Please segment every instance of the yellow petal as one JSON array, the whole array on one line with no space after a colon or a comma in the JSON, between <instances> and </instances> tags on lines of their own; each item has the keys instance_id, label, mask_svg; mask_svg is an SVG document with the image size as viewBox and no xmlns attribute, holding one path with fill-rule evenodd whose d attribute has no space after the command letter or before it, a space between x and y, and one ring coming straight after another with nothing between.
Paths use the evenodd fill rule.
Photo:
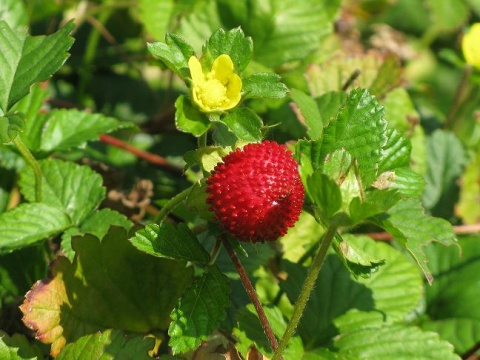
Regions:
<instances>
[{"instance_id":1,"label":"yellow petal","mask_svg":"<svg viewBox=\"0 0 480 360\"><path fill-rule=\"evenodd\" d=\"M222 84L226 85L228 82L231 75L234 74L234 66L232 61L229 55L223 54L214 60L214 61L210 75L210 78L219 80Z\"/></svg>"},{"instance_id":2,"label":"yellow petal","mask_svg":"<svg viewBox=\"0 0 480 360\"><path fill-rule=\"evenodd\" d=\"M475 23L464 36L462 40L462 49L466 62L471 65L479 69L480 69L480 23Z\"/></svg>"},{"instance_id":3,"label":"yellow petal","mask_svg":"<svg viewBox=\"0 0 480 360\"><path fill-rule=\"evenodd\" d=\"M241 99L242 81L240 77L236 74L234 72L229 79L229 81L227 87L226 95L229 101L227 105L225 107L225 111L234 107L239 103Z\"/></svg>"},{"instance_id":4,"label":"yellow petal","mask_svg":"<svg viewBox=\"0 0 480 360\"><path fill-rule=\"evenodd\" d=\"M191 56L189 59L188 64L189 70L190 68L190 73L192 80L194 84L200 84L204 82L205 80L205 75L203 74L202 67L199 60L195 56Z\"/></svg>"}]
</instances>

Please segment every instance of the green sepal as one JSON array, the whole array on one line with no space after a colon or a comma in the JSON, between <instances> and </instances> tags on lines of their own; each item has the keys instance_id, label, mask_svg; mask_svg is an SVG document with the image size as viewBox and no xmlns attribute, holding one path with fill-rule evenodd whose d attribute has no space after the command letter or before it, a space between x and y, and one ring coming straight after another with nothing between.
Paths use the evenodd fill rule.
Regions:
<instances>
[{"instance_id":1,"label":"green sepal","mask_svg":"<svg viewBox=\"0 0 480 360\"><path fill-rule=\"evenodd\" d=\"M147 47L150 53L155 57L159 59L169 68L183 79L190 77L190 71L188 67L188 61L190 57L195 55L195 52L191 45L185 41L182 37L172 33L167 33L165 37L165 42L156 42L147 44Z\"/></svg>"},{"instance_id":2,"label":"green sepal","mask_svg":"<svg viewBox=\"0 0 480 360\"><path fill-rule=\"evenodd\" d=\"M175 122L176 126L180 131L184 132L189 133L197 137L203 135L210 128L211 124L207 116L192 105L188 98L183 95L180 95L175 102L176 111L175 116Z\"/></svg>"},{"instance_id":3,"label":"green sepal","mask_svg":"<svg viewBox=\"0 0 480 360\"><path fill-rule=\"evenodd\" d=\"M251 59L253 51L253 42L251 38L245 36L241 28L239 27L226 31L221 28L214 32L207 41L203 47L203 52L201 60L202 66L205 69L211 69L214 61L217 57L223 54L229 55L234 65L235 72L239 73L245 69Z\"/></svg>"}]
</instances>

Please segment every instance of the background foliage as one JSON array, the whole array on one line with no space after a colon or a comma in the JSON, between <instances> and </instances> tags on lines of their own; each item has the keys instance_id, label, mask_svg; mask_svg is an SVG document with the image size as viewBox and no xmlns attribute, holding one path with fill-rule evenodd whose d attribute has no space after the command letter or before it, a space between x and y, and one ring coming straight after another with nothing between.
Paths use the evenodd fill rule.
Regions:
<instances>
[{"instance_id":1,"label":"background foliage","mask_svg":"<svg viewBox=\"0 0 480 360\"><path fill-rule=\"evenodd\" d=\"M297 331L284 353L284 359L428 358L451 359L478 357L480 345L479 279L480 167L480 73L465 66L461 51L462 33L480 17L479 1L443 0L269 0L133 0L109 1L3 0L0 4L0 234L0 359L88 358L199 358L223 354L246 357L252 344L267 357L273 355L256 314L224 249L214 258L215 238L219 231L210 222L201 179L230 148L241 143L272 139L294 148L308 195L307 206L295 228L275 244L243 245L237 252L254 284L276 336L282 337L319 241L329 225L340 226L342 235L335 238ZM230 53L248 91L241 108L212 123L188 101L188 57L196 53L207 67L223 52ZM186 200L172 210L169 222L152 222L171 200L193 185ZM19 139L38 162L38 170L28 165ZM210 146L197 148L197 138L211 129Z\"/></svg>"}]
</instances>

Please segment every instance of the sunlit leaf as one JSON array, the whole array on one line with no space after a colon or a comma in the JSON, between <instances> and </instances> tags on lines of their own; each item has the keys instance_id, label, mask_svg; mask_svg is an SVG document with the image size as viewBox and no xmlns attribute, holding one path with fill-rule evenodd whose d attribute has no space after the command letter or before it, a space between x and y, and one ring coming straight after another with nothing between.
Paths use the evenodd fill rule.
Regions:
<instances>
[{"instance_id":1,"label":"sunlit leaf","mask_svg":"<svg viewBox=\"0 0 480 360\"><path fill-rule=\"evenodd\" d=\"M71 162L65 162L60 160L50 159L39 161L42 174L42 202L60 209L70 216L72 223L78 224L99 206L105 195L105 189L102 185L102 177L86 166L77 165ZM36 180L32 168L26 167L21 174L20 184L22 193L30 202L35 201L35 192Z\"/></svg>"},{"instance_id":2,"label":"sunlit leaf","mask_svg":"<svg viewBox=\"0 0 480 360\"><path fill-rule=\"evenodd\" d=\"M179 96L175 102L176 111L175 116L175 123L178 129L183 132L190 133L195 136L199 136L205 133L209 129L211 124L209 120L204 113L201 113L198 109L194 107L191 103L184 95Z\"/></svg>"},{"instance_id":3,"label":"sunlit leaf","mask_svg":"<svg viewBox=\"0 0 480 360\"><path fill-rule=\"evenodd\" d=\"M21 307L24 316L23 320L26 325L36 332L37 339L51 345L51 355L58 355L65 345L76 340L82 336L110 328L119 329L144 335L168 326L170 313L180 296L192 281L193 269L185 267L184 262L156 258L138 251L128 242L126 230L113 227L101 241L92 235L74 238L72 246L76 254L72 263L64 257L58 257L53 263L51 279L39 281L32 287Z\"/></svg>"},{"instance_id":4,"label":"sunlit leaf","mask_svg":"<svg viewBox=\"0 0 480 360\"><path fill-rule=\"evenodd\" d=\"M129 240L139 250L151 255L171 259L175 259L193 261L203 264L207 264L210 259L209 255L186 224L180 222L177 226L167 221L163 221L158 225L154 223L145 225L146 227L136 232L135 236Z\"/></svg>"},{"instance_id":5,"label":"sunlit leaf","mask_svg":"<svg viewBox=\"0 0 480 360\"><path fill-rule=\"evenodd\" d=\"M57 358L59 360L72 360L86 358L108 360L113 360L121 358L125 359L129 358L133 359L146 360L151 359L147 352L154 347L154 339L141 336L128 336L117 330L107 330L105 331L83 336L74 342L66 345L63 350Z\"/></svg>"},{"instance_id":6,"label":"sunlit leaf","mask_svg":"<svg viewBox=\"0 0 480 360\"><path fill-rule=\"evenodd\" d=\"M30 204L22 204L4 213L0 214L0 234L2 234L0 238L0 253L7 253L30 245L60 233L72 225L71 220L67 214L56 207L41 203L34 203Z\"/></svg>"},{"instance_id":7,"label":"sunlit leaf","mask_svg":"<svg viewBox=\"0 0 480 360\"><path fill-rule=\"evenodd\" d=\"M73 22L69 22L61 29L55 33L47 36L39 36L31 37L25 32L12 30L6 22L0 20L0 51L3 55L0 59L0 66L3 70L0 79L0 109L5 113L17 102L28 94L31 85L36 82L45 81L56 71L63 65L69 55L67 52L73 43L73 39L68 35L74 27Z\"/></svg>"}]
</instances>

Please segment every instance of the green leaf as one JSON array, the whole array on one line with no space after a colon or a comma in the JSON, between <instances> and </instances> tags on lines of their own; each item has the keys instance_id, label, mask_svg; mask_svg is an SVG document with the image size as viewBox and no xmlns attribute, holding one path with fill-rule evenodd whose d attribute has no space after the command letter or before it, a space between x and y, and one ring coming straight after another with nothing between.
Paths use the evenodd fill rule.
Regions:
<instances>
[{"instance_id":1,"label":"green leaf","mask_svg":"<svg viewBox=\"0 0 480 360\"><path fill-rule=\"evenodd\" d=\"M179 130L183 132L190 133L195 136L199 136L205 133L210 128L211 124L209 120L206 115L193 106L189 100L185 96L180 95L175 102L176 111L175 116L175 122L176 126Z\"/></svg>"},{"instance_id":2,"label":"green leaf","mask_svg":"<svg viewBox=\"0 0 480 360\"><path fill-rule=\"evenodd\" d=\"M318 48L322 40L333 31L333 21L340 7L340 1L322 0L308 0L299 2L294 0L274 0L267 6L251 5L251 11L256 11L256 17L252 18L250 14L245 28L253 37L255 44L255 60L269 67L274 67L291 61L304 59L313 51Z\"/></svg>"},{"instance_id":3,"label":"green leaf","mask_svg":"<svg viewBox=\"0 0 480 360\"><path fill-rule=\"evenodd\" d=\"M131 359L146 360L151 359L148 353L154 346L154 339L140 336L128 336L118 330L106 330L106 331L84 336L72 343L67 344L64 349L56 359L59 360L72 360L85 358L106 360L125 359Z\"/></svg>"},{"instance_id":4,"label":"green leaf","mask_svg":"<svg viewBox=\"0 0 480 360\"><path fill-rule=\"evenodd\" d=\"M188 43L181 37L172 33L167 33L165 37L165 42L156 42L147 44L147 47L150 53L155 57L159 59L167 65L171 70L177 74L183 79L190 77L190 71L188 67L188 61L190 57L195 55L195 52L189 43Z\"/></svg>"},{"instance_id":5,"label":"green leaf","mask_svg":"<svg viewBox=\"0 0 480 360\"><path fill-rule=\"evenodd\" d=\"M458 138L452 133L441 130L437 130L432 135L427 138L428 170L426 176L426 185L424 194L422 200L425 207L431 210L433 215L448 218L452 216L452 211L454 204L458 201L459 191L457 181L461 175L466 164L466 154L462 144Z\"/></svg>"},{"instance_id":6,"label":"green leaf","mask_svg":"<svg viewBox=\"0 0 480 360\"><path fill-rule=\"evenodd\" d=\"M315 210L318 211L318 218L324 220L328 220L341 208L342 202L342 194L340 188L336 182L326 175L317 170L314 174L307 179L307 186L306 190L315 207Z\"/></svg>"},{"instance_id":7,"label":"green leaf","mask_svg":"<svg viewBox=\"0 0 480 360\"><path fill-rule=\"evenodd\" d=\"M242 91L245 95L244 96L245 99L254 98L263 98L280 99L284 98L289 91L285 84L281 82L281 77L274 73L256 73L254 74L242 79Z\"/></svg>"},{"instance_id":8,"label":"green leaf","mask_svg":"<svg viewBox=\"0 0 480 360\"><path fill-rule=\"evenodd\" d=\"M422 280L416 266L400 252L387 244L376 242L366 237L360 237L355 241L355 246L366 254L372 254L377 259L384 259L386 265L381 267L368 278L360 278L356 281L338 257L332 254L327 256L313 291L308 302L298 329L303 341L306 350L311 350L319 346L326 344L339 332L333 322L337 318L351 309L358 309L364 311L379 311L388 321L402 321L406 317L414 313L423 295ZM287 280L279 282L281 286L293 304L296 300L307 273L307 269L301 265L284 261L282 267L288 275Z\"/></svg>"},{"instance_id":9,"label":"green leaf","mask_svg":"<svg viewBox=\"0 0 480 360\"><path fill-rule=\"evenodd\" d=\"M382 148L386 145L387 138L385 133L386 127L383 108L367 90L357 89L349 93L345 105L339 113L336 119L332 121L324 130L321 150L319 158L324 159L327 154L343 148L350 153L353 158L358 160L360 175L363 182L363 186L367 187L375 178L379 162L382 158Z\"/></svg>"},{"instance_id":10,"label":"green leaf","mask_svg":"<svg viewBox=\"0 0 480 360\"><path fill-rule=\"evenodd\" d=\"M453 352L453 346L447 342L440 339L437 333L429 332L422 332L418 327L399 325L366 328L342 334L335 339L334 346L339 349L339 354L347 356L353 359L383 359L387 358L398 359L406 359L415 358L421 360L437 359L454 360L460 360L461 358Z\"/></svg>"},{"instance_id":11,"label":"green leaf","mask_svg":"<svg viewBox=\"0 0 480 360\"><path fill-rule=\"evenodd\" d=\"M262 354L271 357L273 353L253 305L250 304L240 309L236 315L237 321L236 326L233 330L233 334L238 341L236 347L242 355L246 355L250 346L254 344ZM263 306L265 313L275 335L280 339L286 329L287 325L284 317L280 310L276 307L268 306ZM286 349L282 355L285 360L296 360L300 359L304 351L302 341L299 336L293 336L289 341Z\"/></svg>"},{"instance_id":12,"label":"green leaf","mask_svg":"<svg viewBox=\"0 0 480 360\"><path fill-rule=\"evenodd\" d=\"M432 320L421 323L421 328L425 331L432 331L439 334L441 338L450 342L455 347L455 351L460 354L463 354L472 349L477 343L480 336L480 320L467 318L452 318L448 319Z\"/></svg>"},{"instance_id":13,"label":"green leaf","mask_svg":"<svg viewBox=\"0 0 480 360\"><path fill-rule=\"evenodd\" d=\"M320 96L315 98L319 112L325 126L329 124L336 116L345 103L347 96L346 92L340 91L330 91Z\"/></svg>"},{"instance_id":14,"label":"green leaf","mask_svg":"<svg viewBox=\"0 0 480 360\"><path fill-rule=\"evenodd\" d=\"M36 82L45 81L55 72L61 67L69 56L67 52L72 45L74 40L68 35L74 29L74 22L67 23L64 27L55 33L47 36L39 36L33 37L29 36L24 32L17 32L11 29L6 22L0 20L0 51L3 55L0 61L0 68L2 68L2 76L0 80L0 108L5 114L16 103L28 94L31 85Z\"/></svg>"},{"instance_id":15,"label":"green leaf","mask_svg":"<svg viewBox=\"0 0 480 360\"><path fill-rule=\"evenodd\" d=\"M362 250L363 239L359 236L357 237L350 234L346 234L341 237L339 235L332 244L333 247L337 254L343 262L346 267L356 279L359 275L360 277L369 278L374 272L378 271L378 267L385 264L385 260L377 257L375 253L372 253Z\"/></svg>"},{"instance_id":16,"label":"green leaf","mask_svg":"<svg viewBox=\"0 0 480 360\"><path fill-rule=\"evenodd\" d=\"M28 340L24 335L15 334L11 337L7 334L0 330L0 358L3 360L33 360L42 359L43 357L41 350L31 345Z\"/></svg>"},{"instance_id":17,"label":"green leaf","mask_svg":"<svg viewBox=\"0 0 480 360\"><path fill-rule=\"evenodd\" d=\"M24 323L35 332L37 337L44 343L51 344L51 356L57 356L66 343L74 342L82 336L110 328L136 333L145 334L167 328L170 318L169 316L179 297L191 283L193 274L192 266L187 268L184 262L156 258L136 250L127 239L127 234L124 229L113 227L101 241L93 235L73 238L73 248L76 254L72 263L64 257L57 257L52 266L52 279L40 281L33 286L21 307Z\"/></svg>"},{"instance_id":18,"label":"green leaf","mask_svg":"<svg viewBox=\"0 0 480 360\"><path fill-rule=\"evenodd\" d=\"M387 171L379 175L372 186L378 189L387 189L396 190L403 195L409 197L418 198L422 195L425 183L424 178L408 167L394 169L396 171Z\"/></svg>"},{"instance_id":19,"label":"green leaf","mask_svg":"<svg viewBox=\"0 0 480 360\"><path fill-rule=\"evenodd\" d=\"M20 114L15 113L13 114L8 114L4 116L0 116L0 143L8 143L14 140L18 135L18 134L22 132L25 126L24 116Z\"/></svg>"},{"instance_id":20,"label":"green leaf","mask_svg":"<svg viewBox=\"0 0 480 360\"><path fill-rule=\"evenodd\" d=\"M450 245L456 242L455 234L451 225L445 220L438 218L434 218L426 215L418 200L414 199L403 199L387 211L387 216L380 216L375 219L375 222L393 235L396 241L406 250L411 254L425 275L429 283L433 282L433 277L428 267L426 257L423 248L432 241L436 241L445 245Z\"/></svg>"},{"instance_id":21,"label":"green leaf","mask_svg":"<svg viewBox=\"0 0 480 360\"><path fill-rule=\"evenodd\" d=\"M388 56L380 55L378 52L372 51L364 55L354 55L338 52L335 53L319 65L315 64L310 64L306 71L306 79L312 96L316 97L332 91L344 91L350 88L367 88L371 94L380 98L391 89L399 84L401 74L397 56L393 55Z\"/></svg>"},{"instance_id":22,"label":"green leaf","mask_svg":"<svg viewBox=\"0 0 480 360\"><path fill-rule=\"evenodd\" d=\"M428 319L419 325L423 328L438 331L442 338L454 344L457 352L462 353L472 348L478 343L480 328L480 310L477 305L477 300L480 296L480 261L479 263L480 250L478 243L480 236L476 235L459 237L458 246L445 247L438 244L433 244L425 249L429 265L435 278L434 283L426 288L427 313Z\"/></svg>"},{"instance_id":23,"label":"green leaf","mask_svg":"<svg viewBox=\"0 0 480 360\"><path fill-rule=\"evenodd\" d=\"M221 28L214 32L203 47L203 52L201 60L203 67L209 69L211 68L214 61L217 57L223 54L229 55L234 65L235 72L239 73L243 71L250 61L253 50L253 43L251 38L245 36L241 28L238 27L227 31Z\"/></svg>"},{"instance_id":24,"label":"green leaf","mask_svg":"<svg viewBox=\"0 0 480 360\"><path fill-rule=\"evenodd\" d=\"M178 305L171 314L172 321L169 328L168 333L170 337L169 344L172 348L174 354L187 352L196 348L200 345L201 341L207 338L217 327L225 315L226 308L229 304L229 285L228 278L220 272L216 266L210 266L204 275L193 284L182 297L179 301Z\"/></svg>"},{"instance_id":25,"label":"green leaf","mask_svg":"<svg viewBox=\"0 0 480 360\"><path fill-rule=\"evenodd\" d=\"M323 226L318 223L313 216L306 212L302 212L298 221L296 222L294 227L290 229L285 236L281 237L278 241L281 243L283 252L282 258L294 262L298 262L312 246L318 242L325 230Z\"/></svg>"},{"instance_id":26,"label":"green leaf","mask_svg":"<svg viewBox=\"0 0 480 360\"><path fill-rule=\"evenodd\" d=\"M67 150L82 146L88 141L97 140L99 135L120 129L132 127L132 123L121 122L113 118L98 114L91 114L84 111L60 109L61 110L52 110L47 116L40 130L41 143L39 150L47 152Z\"/></svg>"},{"instance_id":27,"label":"green leaf","mask_svg":"<svg viewBox=\"0 0 480 360\"><path fill-rule=\"evenodd\" d=\"M168 29L175 5L173 0L164 0L160 1L154 0L140 0L138 4L139 8L139 17L146 30L153 38L160 39L164 38L165 34Z\"/></svg>"},{"instance_id":28,"label":"green leaf","mask_svg":"<svg viewBox=\"0 0 480 360\"><path fill-rule=\"evenodd\" d=\"M364 201L362 201L359 197L355 197L350 203L349 209L350 211L350 216L354 224L356 224L363 220L376 215L382 214L388 210L400 201L402 197L400 193L395 190L376 190L376 189L366 193Z\"/></svg>"},{"instance_id":29,"label":"green leaf","mask_svg":"<svg viewBox=\"0 0 480 360\"><path fill-rule=\"evenodd\" d=\"M185 223L180 223L176 226L168 221L163 221L158 225L154 223L145 225L145 228L136 232L135 236L129 239L132 244L139 250L151 255L171 259L192 261L202 264L207 264L210 259L209 255L204 248L198 241L196 236L192 232Z\"/></svg>"},{"instance_id":30,"label":"green leaf","mask_svg":"<svg viewBox=\"0 0 480 360\"><path fill-rule=\"evenodd\" d=\"M386 132L387 139L384 145L382 150L382 154L378 164L379 172L383 172L385 171L392 170L399 167L409 167L410 163L410 156L412 148L411 142L397 131L391 129L387 129Z\"/></svg>"},{"instance_id":31,"label":"green leaf","mask_svg":"<svg viewBox=\"0 0 480 360\"><path fill-rule=\"evenodd\" d=\"M7 253L30 245L58 234L72 225L71 220L65 212L55 207L41 203L34 203L30 204L22 204L4 213L0 214L0 232L2 235L0 238L0 253Z\"/></svg>"},{"instance_id":32,"label":"green leaf","mask_svg":"<svg viewBox=\"0 0 480 360\"><path fill-rule=\"evenodd\" d=\"M19 0L3 0L0 4L0 20L3 20L7 22L11 29L17 29L28 26L28 15L23 2Z\"/></svg>"},{"instance_id":33,"label":"green leaf","mask_svg":"<svg viewBox=\"0 0 480 360\"><path fill-rule=\"evenodd\" d=\"M74 252L71 246L71 241L72 237L87 234L91 234L99 238L103 238L108 232L111 226L116 226L124 228L125 230L129 230L133 224L126 216L108 208L104 208L93 212L78 226L67 229L62 236L61 248L64 254L72 261L74 257Z\"/></svg>"},{"instance_id":34,"label":"green leaf","mask_svg":"<svg viewBox=\"0 0 480 360\"><path fill-rule=\"evenodd\" d=\"M258 142L262 140L262 131L261 133L262 122L261 118L252 110L248 108L238 108L233 111L222 117L220 121L227 125L228 129L239 139L249 142Z\"/></svg>"},{"instance_id":35,"label":"green leaf","mask_svg":"<svg viewBox=\"0 0 480 360\"><path fill-rule=\"evenodd\" d=\"M323 121L316 103L314 99L309 96L301 91L296 89L292 89L290 94L293 100L299 109L302 120L304 120L308 128L307 134L309 135L312 140L317 140L322 137L323 129Z\"/></svg>"},{"instance_id":36,"label":"green leaf","mask_svg":"<svg viewBox=\"0 0 480 360\"><path fill-rule=\"evenodd\" d=\"M49 205L57 208L68 214L73 224L78 224L97 208L105 196L105 189L102 185L102 177L93 171L87 166L81 166L73 163L52 159L47 159L39 162L42 173L42 202ZM31 167L26 167L21 173L19 182L22 194L31 202L35 201L35 192L36 180Z\"/></svg>"}]
</instances>

